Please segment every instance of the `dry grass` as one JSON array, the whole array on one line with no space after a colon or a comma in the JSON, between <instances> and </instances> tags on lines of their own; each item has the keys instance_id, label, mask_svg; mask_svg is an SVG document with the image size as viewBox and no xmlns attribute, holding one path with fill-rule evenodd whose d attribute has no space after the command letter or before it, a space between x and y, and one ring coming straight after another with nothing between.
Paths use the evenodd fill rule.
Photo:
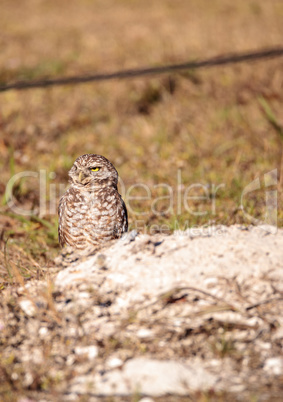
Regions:
<instances>
[{"instance_id":1,"label":"dry grass","mask_svg":"<svg viewBox=\"0 0 283 402\"><path fill-rule=\"evenodd\" d=\"M282 170L282 158L282 59L255 63L193 71L168 76L15 92L1 93L0 123L1 127L0 148L2 210L1 221L1 270L7 282L10 259L28 278L37 269L34 260L42 266L50 266L58 250L56 234L56 204L67 180L67 172L75 158L81 154L91 152L103 154L116 165L124 184L122 191L124 195L134 183L144 183L150 187L152 199L129 201L131 226L154 230L172 230L176 226L216 223L229 224L237 222L248 223L239 208L242 191L247 184L258 177L263 181L263 174L273 169ZM154 3L133 1L78 2L30 1L22 2L6 1L1 5L0 66L0 81L5 82L18 79L33 79L45 76L55 76L94 71L103 71L192 60L229 52L253 50L280 44L283 32L282 18L283 8L281 2L248 1L241 0L232 5L229 1L219 0L209 4L205 1L178 2L160 1ZM39 192L38 178L31 178L17 182L13 190L18 206L28 209L35 208L35 217L24 217L14 213L5 204L4 192L8 180L15 174L26 170L36 172L40 169L47 170L47 211L38 220ZM191 184L200 183L208 188L208 200L186 200L190 210L182 205L178 211L178 169L182 170L182 191ZM264 189L250 194L246 208L254 217L264 219ZM153 197L169 196L167 190L155 186L164 182L173 188L173 204L169 210L169 199L159 200L155 205L158 215L151 211ZM223 183L225 187L218 189L214 210L212 206L213 187ZM282 227L281 197L280 186L278 224ZM136 196L146 196L141 188L130 193ZM205 195L202 189L189 192L193 196ZM196 210L205 214L196 216ZM144 212L141 218L136 212ZM55 171L56 177L48 176Z\"/></svg>"},{"instance_id":2,"label":"dry grass","mask_svg":"<svg viewBox=\"0 0 283 402\"><path fill-rule=\"evenodd\" d=\"M171 185L175 193L172 210L168 211L168 199L156 203L159 214L151 213L152 200L131 201L130 222L132 227L141 226L137 212L146 212L142 217L146 230L163 230L173 230L177 221L178 226L207 224L211 221L222 224L249 223L239 208L242 191L254 178L259 178L263 186L263 174L275 168L282 172L283 80L283 59L255 63L193 71L159 77L43 89L19 92L13 91L0 94L0 195L1 199L0 232L0 272L3 287L20 282L15 270L25 279L45 277L46 268L54 266L53 259L58 252L56 208L49 208L55 190L55 206L67 180L67 172L76 157L87 152L102 154L109 158L117 167L124 184L125 193L134 183L143 183L149 186L154 198L169 194L154 186L160 183ZM281 44L283 33L283 3L276 0L239 0L234 4L227 0L159 1L154 2L133 0L81 1L27 0L19 2L6 0L1 3L0 24L0 83L20 79L33 79L45 76L54 77L86 72L99 72L184 61L208 57L228 52L254 50ZM37 178L19 182L13 189L19 207L36 210L35 216L25 217L13 212L6 204L4 195L7 182L14 174L24 171L38 172L40 168L47 171L47 212L38 216L40 196ZM208 186L210 198L213 186L226 185L218 191L214 211L210 200L188 201L192 211L202 211L206 214L196 216L183 208L178 215L177 182L178 168L182 171L183 189L195 182ZM265 195L263 189L250 195L246 208L254 217L263 219L265 210ZM282 173L278 188L278 225L282 227ZM141 190L131 195L146 195ZM48 175L55 171L56 177Z\"/></svg>"}]
</instances>

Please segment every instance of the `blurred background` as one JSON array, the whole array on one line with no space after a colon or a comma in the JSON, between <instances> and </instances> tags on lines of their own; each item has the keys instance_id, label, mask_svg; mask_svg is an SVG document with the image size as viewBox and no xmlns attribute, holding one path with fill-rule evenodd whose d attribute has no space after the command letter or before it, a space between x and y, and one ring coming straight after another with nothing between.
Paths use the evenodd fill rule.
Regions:
<instances>
[{"instance_id":1,"label":"blurred background","mask_svg":"<svg viewBox=\"0 0 283 402\"><path fill-rule=\"evenodd\" d=\"M250 223L239 207L243 189L258 177L262 186L247 197L245 208L254 218L265 219L264 173L278 169L278 225L282 227L282 171L283 111L283 58L268 60L133 79L0 93L0 193L1 199L0 234L0 274L11 281L11 270L14 264L25 278L43 275L39 267L51 267L58 250L56 207L60 196L67 184L68 172L75 158L86 153L102 154L115 165L122 180L121 192L128 203L127 192L131 187L131 196L136 196L130 207L130 227L135 228L141 219L143 230L159 231L163 224L167 231L196 225ZM195 0L156 1L120 0L60 0L2 0L0 18L0 84L21 80L33 80L45 77L49 78L186 62L230 53L252 51L281 45L283 36L283 2L279 0ZM9 207L5 194L7 182L16 174L27 171L36 173L14 183L13 194L17 207L35 211L31 216L21 214ZM190 192L189 209L184 207L178 213L176 193L198 183ZM39 170L45 173L44 201L40 197ZM173 204L168 204L168 190L159 183L164 183L173 189ZM221 185L216 198L212 207L213 189ZM146 199L145 189L138 182L150 189L150 197ZM45 211L39 210L42 202L46 202ZM152 211L153 199L157 200Z\"/></svg>"}]
</instances>

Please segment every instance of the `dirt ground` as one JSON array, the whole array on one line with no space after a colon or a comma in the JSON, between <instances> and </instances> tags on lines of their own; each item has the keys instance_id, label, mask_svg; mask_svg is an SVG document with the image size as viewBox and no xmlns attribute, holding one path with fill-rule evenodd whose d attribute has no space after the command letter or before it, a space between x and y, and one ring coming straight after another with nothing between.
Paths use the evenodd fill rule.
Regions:
<instances>
[{"instance_id":1,"label":"dirt ground","mask_svg":"<svg viewBox=\"0 0 283 402\"><path fill-rule=\"evenodd\" d=\"M120 191L128 207L130 228L146 234L162 233L167 236L175 230L192 227L220 225L274 223L281 228L283 223L282 201L283 81L283 58L261 61L138 79L0 93L0 292L16 291L33 280L45 283L56 268L54 260L59 252L57 229L57 207L59 199L67 184L68 172L75 158L85 153L97 153L106 156L116 167L120 176ZM2 0L0 16L0 84L21 80L66 76L186 62L233 52L254 51L283 44L283 3L277 0L238 0L234 5L228 0L155 1L121 0L92 1L16 0ZM20 385L10 379L8 370L1 391L7 400L16 400L21 393ZM52 391L54 384L41 379L35 383L37 388ZM6 373L7 361L1 360L2 373ZM0 346L0 356L8 345L4 342ZM199 395L200 400L209 400L210 396ZM31 385L22 386L26 391Z\"/></svg>"},{"instance_id":2,"label":"dirt ground","mask_svg":"<svg viewBox=\"0 0 283 402\"><path fill-rule=\"evenodd\" d=\"M67 251L56 259L57 267L49 281L30 281L25 286L8 288L3 291L0 312L1 341L5 346L2 353L1 377L5 380L2 385L2 392L12 397L12 388L19 401L25 395L34 400L65 400L115 401L126 400L139 401L145 396L170 402L170 394L175 400L216 401L278 401L282 399L283 359L282 309L283 305L283 278L282 259L283 231L279 230L275 235L260 228L237 226L216 226L213 234L195 233L190 229L184 232L177 231L172 235L130 235L88 256Z\"/></svg>"}]
</instances>

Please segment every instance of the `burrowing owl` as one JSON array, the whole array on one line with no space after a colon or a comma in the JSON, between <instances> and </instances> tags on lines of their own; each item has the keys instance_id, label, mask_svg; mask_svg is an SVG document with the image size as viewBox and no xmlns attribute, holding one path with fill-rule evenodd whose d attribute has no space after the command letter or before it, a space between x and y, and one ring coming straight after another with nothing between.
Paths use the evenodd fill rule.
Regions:
<instances>
[{"instance_id":1,"label":"burrowing owl","mask_svg":"<svg viewBox=\"0 0 283 402\"><path fill-rule=\"evenodd\" d=\"M109 160L102 156L94 154L87 154L81 156L76 159L69 173L70 181L71 185L60 200L59 207L59 241L61 246L66 244L78 249L84 249L90 246L97 246L110 240L120 238L124 232L126 232L128 227L126 207L117 189L118 179L118 174L115 168Z\"/></svg>"}]
</instances>

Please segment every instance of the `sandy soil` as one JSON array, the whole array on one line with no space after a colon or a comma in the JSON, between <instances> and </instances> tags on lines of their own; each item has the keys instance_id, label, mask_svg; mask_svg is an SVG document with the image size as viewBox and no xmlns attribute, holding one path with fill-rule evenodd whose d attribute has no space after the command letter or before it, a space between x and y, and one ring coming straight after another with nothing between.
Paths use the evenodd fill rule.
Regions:
<instances>
[{"instance_id":1,"label":"sandy soil","mask_svg":"<svg viewBox=\"0 0 283 402\"><path fill-rule=\"evenodd\" d=\"M84 395L89 401L112 396L116 400L138 400L144 395L169 401L173 394L176 399L190 396L198 400L209 394L209 400L236 400L240 394L242 400L279 400L282 393L283 361L282 347L283 269L282 257L283 229L271 234L260 228L229 227L219 226L207 230L177 232L170 236L158 235L152 236L130 233L127 237L99 250L83 256L65 251L57 259L57 273L53 272L52 281L30 281L25 287L6 290L1 312L1 337L8 344L2 356L5 363L5 372L15 387L17 383L24 387L21 392L37 400L54 400L77 400Z\"/></svg>"}]
</instances>

